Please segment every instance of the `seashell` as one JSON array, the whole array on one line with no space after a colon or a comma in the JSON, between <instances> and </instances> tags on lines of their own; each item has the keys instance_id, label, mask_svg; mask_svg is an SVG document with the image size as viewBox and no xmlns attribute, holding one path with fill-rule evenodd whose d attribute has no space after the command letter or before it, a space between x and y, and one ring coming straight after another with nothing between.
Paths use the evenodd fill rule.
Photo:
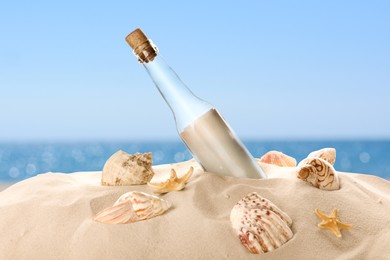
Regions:
<instances>
[{"instance_id":1,"label":"seashell","mask_svg":"<svg viewBox=\"0 0 390 260\"><path fill-rule=\"evenodd\" d=\"M272 151L268 152L261 157L259 161L264 163L276 165L282 167L295 167L297 163L295 158L289 156L278 151Z\"/></svg>"},{"instance_id":2,"label":"seashell","mask_svg":"<svg viewBox=\"0 0 390 260\"><path fill-rule=\"evenodd\" d=\"M325 229L327 229L334 233L337 237L342 237L342 235L340 231L342 229L348 229L352 228L352 225L341 222L338 218L338 210L336 209L333 210L332 214L328 216L323 213L318 209L315 210L316 215L320 218L322 222L318 224L318 227Z\"/></svg>"},{"instance_id":3,"label":"seashell","mask_svg":"<svg viewBox=\"0 0 390 260\"><path fill-rule=\"evenodd\" d=\"M230 220L233 228L237 233L242 244L251 252L255 254L270 252L280 247L293 237L293 233L290 228L292 224L291 218L270 201L261 197L258 193L254 192L249 194L239 201L233 208L230 215Z\"/></svg>"},{"instance_id":4,"label":"seashell","mask_svg":"<svg viewBox=\"0 0 390 260\"><path fill-rule=\"evenodd\" d=\"M149 181L148 185L152 188L154 193L158 194L167 193L171 191L178 191L184 189L188 180L191 176L193 172L193 167L191 166L188 172L180 178L177 177L177 173L176 172L173 168L171 169L170 178L163 182L159 183L150 183Z\"/></svg>"},{"instance_id":5,"label":"seashell","mask_svg":"<svg viewBox=\"0 0 390 260\"><path fill-rule=\"evenodd\" d=\"M310 183L313 186L323 190L337 190L340 188L338 175L336 171L332 165L327 161L323 159L319 158L307 158L298 163L297 176L298 178Z\"/></svg>"},{"instance_id":6,"label":"seashell","mask_svg":"<svg viewBox=\"0 0 390 260\"><path fill-rule=\"evenodd\" d=\"M332 165L334 165L336 158L336 149L334 148L323 148L323 149L310 153L307 158L320 158L328 162Z\"/></svg>"},{"instance_id":7,"label":"seashell","mask_svg":"<svg viewBox=\"0 0 390 260\"><path fill-rule=\"evenodd\" d=\"M110 157L105 164L103 170L101 184L107 186L125 186L139 184L145 184L151 180L154 174L152 167L152 153L147 153L143 154L137 153L133 155L127 153L120 150Z\"/></svg>"},{"instance_id":8,"label":"seashell","mask_svg":"<svg viewBox=\"0 0 390 260\"><path fill-rule=\"evenodd\" d=\"M162 214L169 209L171 205L168 201L161 199L156 196L150 195L143 192L133 191L124 194L117 200L113 206L105 209L97 214L94 219L96 221L108 224L122 224L129 223L152 218Z\"/></svg>"}]
</instances>

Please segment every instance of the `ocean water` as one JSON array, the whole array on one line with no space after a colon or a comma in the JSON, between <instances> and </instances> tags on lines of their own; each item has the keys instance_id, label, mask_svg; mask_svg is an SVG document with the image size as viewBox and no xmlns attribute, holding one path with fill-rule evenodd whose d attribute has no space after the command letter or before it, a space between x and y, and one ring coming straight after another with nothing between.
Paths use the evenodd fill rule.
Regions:
<instances>
[{"instance_id":1,"label":"ocean water","mask_svg":"<svg viewBox=\"0 0 390 260\"><path fill-rule=\"evenodd\" d=\"M129 153L144 152L153 152L153 165L183 161L193 158L181 142L162 142L73 142L51 143L0 143L0 182L13 182L25 179L46 172L60 172L69 173L79 171L98 171L102 169L106 160L117 150L123 150ZM390 140L368 141L258 141L243 141L254 157L258 157L271 150L277 150L296 158L298 162L304 158L312 151L327 147L333 147L337 149L337 157L335 165L336 170L350 172L370 174L390 179Z\"/></svg>"}]
</instances>

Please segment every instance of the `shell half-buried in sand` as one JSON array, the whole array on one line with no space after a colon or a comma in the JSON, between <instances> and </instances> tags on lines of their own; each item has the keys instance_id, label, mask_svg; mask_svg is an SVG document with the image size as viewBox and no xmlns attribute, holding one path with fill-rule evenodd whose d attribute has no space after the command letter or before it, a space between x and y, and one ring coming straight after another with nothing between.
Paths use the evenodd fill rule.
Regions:
<instances>
[{"instance_id":1,"label":"shell half-buried in sand","mask_svg":"<svg viewBox=\"0 0 390 260\"><path fill-rule=\"evenodd\" d=\"M315 187L324 190L338 190L340 187L338 175L336 171L332 165L327 161L323 159L319 158L311 157L313 158L307 158L303 160L298 164L297 175L298 178L305 181L309 183Z\"/></svg>"},{"instance_id":2,"label":"shell half-buried in sand","mask_svg":"<svg viewBox=\"0 0 390 260\"><path fill-rule=\"evenodd\" d=\"M230 218L233 229L236 231L242 244L251 252L257 254L270 252L280 247L293 237L293 233L290 228L292 224L291 218L270 201L261 197L258 193L254 192L249 194L239 201L233 208L231 212Z\"/></svg>"},{"instance_id":3,"label":"shell half-buried in sand","mask_svg":"<svg viewBox=\"0 0 390 260\"><path fill-rule=\"evenodd\" d=\"M105 164L103 170L101 184L107 186L124 186L141 184L145 184L150 181L153 177L154 173L152 169L152 154L150 153L140 154L142 153L137 153L133 155L119 150L110 157Z\"/></svg>"},{"instance_id":4,"label":"shell half-buried in sand","mask_svg":"<svg viewBox=\"0 0 390 260\"><path fill-rule=\"evenodd\" d=\"M169 209L171 205L168 201L164 200L152 195L143 192L133 191L124 194L117 200L113 206L103 210L96 215L94 219L96 221L108 224L122 224L134 222L149 219L162 214Z\"/></svg>"},{"instance_id":5,"label":"shell half-buried in sand","mask_svg":"<svg viewBox=\"0 0 390 260\"><path fill-rule=\"evenodd\" d=\"M295 158L294 158L283 153L278 151L271 151L269 152L268 152L261 157L259 161L263 163L271 164L282 167L295 167L297 163Z\"/></svg>"},{"instance_id":6,"label":"shell half-buried in sand","mask_svg":"<svg viewBox=\"0 0 390 260\"><path fill-rule=\"evenodd\" d=\"M186 185L194 170L192 166L191 166L188 172L180 178L177 177L177 175L176 171L172 168L170 174L170 178L163 182L155 183L148 183L148 186L152 188L154 193L158 194L167 193L173 191L178 191L184 189Z\"/></svg>"}]
</instances>

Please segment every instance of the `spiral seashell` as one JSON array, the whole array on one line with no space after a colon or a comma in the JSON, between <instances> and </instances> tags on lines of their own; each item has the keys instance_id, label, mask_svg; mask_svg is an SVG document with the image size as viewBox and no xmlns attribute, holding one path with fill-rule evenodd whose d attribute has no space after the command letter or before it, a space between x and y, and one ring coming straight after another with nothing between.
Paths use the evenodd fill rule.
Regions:
<instances>
[{"instance_id":1,"label":"spiral seashell","mask_svg":"<svg viewBox=\"0 0 390 260\"><path fill-rule=\"evenodd\" d=\"M133 155L127 153L120 150L110 157L105 164L103 170L101 184L107 186L124 186L140 184L145 184L150 181L153 177L154 173L152 169L152 154L150 153L140 154L142 153L137 153Z\"/></svg>"},{"instance_id":2,"label":"spiral seashell","mask_svg":"<svg viewBox=\"0 0 390 260\"><path fill-rule=\"evenodd\" d=\"M191 166L188 172L180 178L177 177L177 172L173 169L171 169L170 176L170 178L163 182L158 183L154 183L148 182L148 186L152 188L154 193L158 194L167 193L173 191L178 191L184 189L186 185L194 170L192 166Z\"/></svg>"},{"instance_id":3,"label":"spiral seashell","mask_svg":"<svg viewBox=\"0 0 390 260\"><path fill-rule=\"evenodd\" d=\"M290 228L292 225L292 221L290 217L270 201L262 197L258 193L254 192L247 195L236 204L231 211L230 220L233 228L237 233L242 244L252 253L257 254L270 252L280 247L293 237L293 233Z\"/></svg>"},{"instance_id":4,"label":"spiral seashell","mask_svg":"<svg viewBox=\"0 0 390 260\"><path fill-rule=\"evenodd\" d=\"M264 163L276 165L282 167L295 167L297 163L295 159L295 158L289 156L278 151L271 151L269 152L268 152L261 157L259 161Z\"/></svg>"},{"instance_id":5,"label":"spiral seashell","mask_svg":"<svg viewBox=\"0 0 390 260\"><path fill-rule=\"evenodd\" d=\"M332 165L334 165L336 158L336 149L334 148L323 148L323 149L310 153L307 158L319 158L323 159L328 162Z\"/></svg>"},{"instance_id":6,"label":"spiral seashell","mask_svg":"<svg viewBox=\"0 0 390 260\"><path fill-rule=\"evenodd\" d=\"M113 206L105 209L97 214L94 219L95 221L100 222L107 224L122 224L129 223L152 218L162 214L169 209L171 205L168 201L161 199L156 196L150 195L143 192L133 191L124 194L117 200Z\"/></svg>"},{"instance_id":7,"label":"spiral seashell","mask_svg":"<svg viewBox=\"0 0 390 260\"><path fill-rule=\"evenodd\" d=\"M338 190L340 187L339 182L338 175L336 171L332 165L327 161L323 159L314 157L312 158L309 157L301 161L298 165L297 176L298 178L310 183L313 186L323 190Z\"/></svg>"}]
</instances>

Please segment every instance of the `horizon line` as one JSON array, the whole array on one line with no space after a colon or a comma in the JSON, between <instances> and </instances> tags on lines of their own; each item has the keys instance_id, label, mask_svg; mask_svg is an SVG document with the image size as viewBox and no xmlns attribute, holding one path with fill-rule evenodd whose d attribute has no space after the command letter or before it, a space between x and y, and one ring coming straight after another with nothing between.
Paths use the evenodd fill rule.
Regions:
<instances>
[{"instance_id":1,"label":"horizon line","mask_svg":"<svg viewBox=\"0 0 390 260\"><path fill-rule=\"evenodd\" d=\"M162 143L166 142L175 143L183 143L180 138L115 138L111 139L105 138L96 138L92 139L78 138L73 139L71 138L64 138L42 139L36 138L38 139L0 139L0 144L31 143L132 143L151 143L155 142ZM379 141L390 141L390 137L333 137L335 138L326 137L298 138L300 137L288 138L255 138L252 137L248 138L240 138L241 141L246 142L317 142L321 141L322 142L326 141L333 142L346 141L350 142L359 141Z\"/></svg>"}]
</instances>

